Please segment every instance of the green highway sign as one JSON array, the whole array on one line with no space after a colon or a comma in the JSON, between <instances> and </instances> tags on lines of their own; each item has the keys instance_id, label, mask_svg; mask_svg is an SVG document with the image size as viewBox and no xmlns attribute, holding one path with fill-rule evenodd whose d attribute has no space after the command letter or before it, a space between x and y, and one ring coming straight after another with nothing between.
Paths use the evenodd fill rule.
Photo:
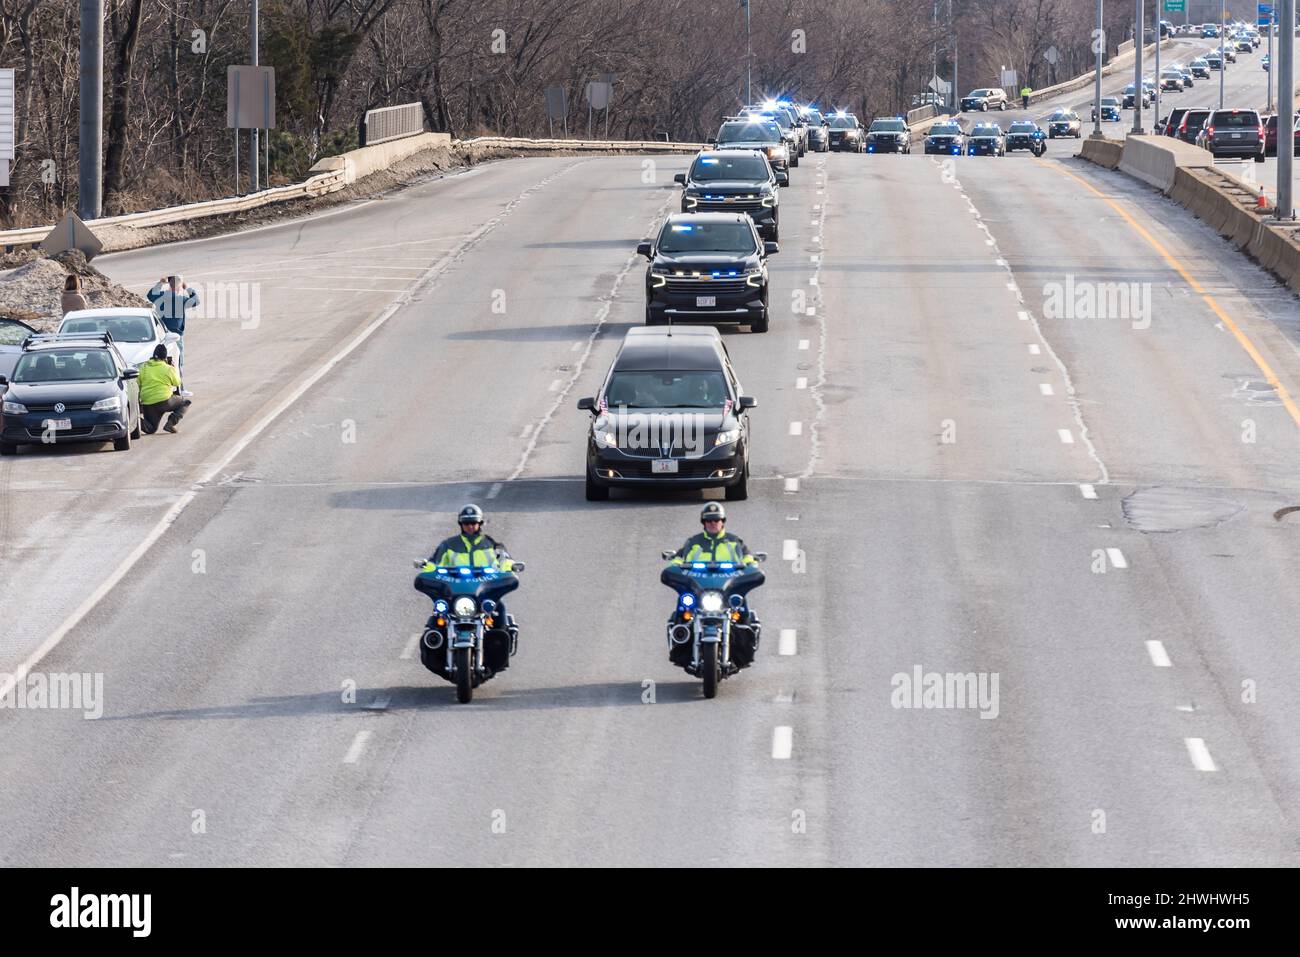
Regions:
<instances>
[{"instance_id":1,"label":"green highway sign","mask_svg":"<svg viewBox=\"0 0 1300 957\"><path fill-rule=\"evenodd\" d=\"M1186 12L1186 0L1164 0L1163 7L1163 11L1167 13Z\"/></svg>"}]
</instances>

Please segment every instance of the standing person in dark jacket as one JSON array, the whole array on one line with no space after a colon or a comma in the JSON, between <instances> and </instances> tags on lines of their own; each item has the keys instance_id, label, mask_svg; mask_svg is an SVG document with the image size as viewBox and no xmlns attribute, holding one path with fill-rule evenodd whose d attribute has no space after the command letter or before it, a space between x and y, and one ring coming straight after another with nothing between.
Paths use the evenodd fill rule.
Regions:
<instances>
[{"instance_id":1,"label":"standing person in dark jacket","mask_svg":"<svg viewBox=\"0 0 1300 957\"><path fill-rule=\"evenodd\" d=\"M148 291L147 297L167 330L181 337L178 342L179 354L178 371L183 379L184 353L184 338L187 311L200 305L200 298L197 290L187 286L180 274L162 278Z\"/></svg>"}]
</instances>

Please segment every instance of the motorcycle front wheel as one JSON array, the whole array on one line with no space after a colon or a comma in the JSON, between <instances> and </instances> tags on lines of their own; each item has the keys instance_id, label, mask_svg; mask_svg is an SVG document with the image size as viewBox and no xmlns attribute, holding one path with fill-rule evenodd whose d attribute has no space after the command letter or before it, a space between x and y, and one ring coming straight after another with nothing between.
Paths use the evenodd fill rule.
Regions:
<instances>
[{"instance_id":1,"label":"motorcycle front wheel","mask_svg":"<svg viewBox=\"0 0 1300 957\"><path fill-rule=\"evenodd\" d=\"M710 642L702 646L701 655L701 672L703 679L704 698L713 699L717 694L719 677L718 643Z\"/></svg>"},{"instance_id":2,"label":"motorcycle front wheel","mask_svg":"<svg viewBox=\"0 0 1300 957\"><path fill-rule=\"evenodd\" d=\"M464 647L456 650L455 655L456 680L457 688L457 699L459 703L468 703L472 700L473 688L473 647Z\"/></svg>"}]
</instances>

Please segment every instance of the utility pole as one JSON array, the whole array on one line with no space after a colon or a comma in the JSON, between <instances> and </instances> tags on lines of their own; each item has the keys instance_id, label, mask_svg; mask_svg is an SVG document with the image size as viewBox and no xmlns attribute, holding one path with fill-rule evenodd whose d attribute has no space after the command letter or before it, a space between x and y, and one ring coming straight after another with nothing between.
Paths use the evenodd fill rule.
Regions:
<instances>
[{"instance_id":1,"label":"utility pole","mask_svg":"<svg viewBox=\"0 0 1300 957\"><path fill-rule=\"evenodd\" d=\"M258 192L260 184L259 163L259 130L254 127L251 131L250 152L250 172L251 192ZM259 8L258 0L251 0L250 13L250 41L251 65L257 66L259 62L259 41L258 30Z\"/></svg>"},{"instance_id":2,"label":"utility pole","mask_svg":"<svg viewBox=\"0 0 1300 957\"><path fill-rule=\"evenodd\" d=\"M80 46L79 69L78 214L82 220L98 219L102 211L102 155L104 0L80 0Z\"/></svg>"},{"instance_id":3,"label":"utility pole","mask_svg":"<svg viewBox=\"0 0 1300 957\"><path fill-rule=\"evenodd\" d=\"M1135 70L1134 119L1131 134L1141 136L1144 132L1141 122L1143 100L1144 96L1143 75L1143 48L1145 33L1144 17L1145 9L1145 0L1137 0L1136 9L1135 38Z\"/></svg>"},{"instance_id":4,"label":"utility pole","mask_svg":"<svg viewBox=\"0 0 1300 957\"><path fill-rule=\"evenodd\" d=\"M1273 35L1276 28L1277 19L1276 12L1276 7L1273 7L1268 28L1268 56L1270 63L1267 79L1268 86L1266 111L1273 112L1274 98L1273 92L1274 84L1273 79L1275 72Z\"/></svg>"},{"instance_id":5,"label":"utility pole","mask_svg":"<svg viewBox=\"0 0 1300 957\"><path fill-rule=\"evenodd\" d=\"M1094 39L1095 54L1094 125L1093 138L1099 138L1103 136L1101 122L1102 75L1104 53L1106 44L1104 30L1104 0L1097 0L1097 32Z\"/></svg>"},{"instance_id":6,"label":"utility pole","mask_svg":"<svg viewBox=\"0 0 1300 957\"><path fill-rule=\"evenodd\" d=\"M958 72L959 54L957 29L953 13L953 0L949 0L948 12L949 16L949 26L952 39L953 74L951 93L952 97L952 107L954 114L959 113L960 97L960 92Z\"/></svg>"},{"instance_id":7,"label":"utility pole","mask_svg":"<svg viewBox=\"0 0 1300 957\"><path fill-rule=\"evenodd\" d=\"M1220 60L1221 60L1218 108L1222 110L1224 106L1224 93L1226 72L1228 67L1226 32L1226 0L1221 0L1220 47Z\"/></svg>"},{"instance_id":8,"label":"utility pole","mask_svg":"<svg viewBox=\"0 0 1300 957\"><path fill-rule=\"evenodd\" d=\"M746 105L752 105L754 101L752 95L752 54L751 21L750 0L739 0L745 12L746 38Z\"/></svg>"},{"instance_id":9,"label":"utility pole","mask_svg":"<svg viewBox=\"0 0 1300 957\"><path fill-rule=\"evenodd\" d=\"M1293 150L1291 142L1284 145L1284 140L1293 140L1294 114L1294 86L1295 0L1281 0L1278 18L1280 22L1278 90L1277 208L1277 219L1290 220L1294 219L1293 186Z\"/></svg>"},{"instance_id":10,"label":"utility pole","mask_svg":"<svg viewBox=\"0 0 1300 957\"><path fill-rule=\"evenodd\" d=\"M1155 96L1153 106L1153 132L1156 136L1161 134L1160 123L1161 119L1160 112L1160 104L1162 80L1160 62L1162 31L1162 13L1160 0L1156 0L1155 37L1155 67L1154 71L1155 83Z\"/></svg>"}]
</instances>

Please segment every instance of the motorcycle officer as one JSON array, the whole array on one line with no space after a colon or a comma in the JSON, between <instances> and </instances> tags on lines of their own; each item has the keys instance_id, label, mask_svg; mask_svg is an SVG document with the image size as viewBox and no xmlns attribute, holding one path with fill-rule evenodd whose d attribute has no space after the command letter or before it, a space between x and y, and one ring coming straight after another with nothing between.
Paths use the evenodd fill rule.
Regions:
<instances>
[{"instance_id":1,"label":"motorcycle officer","mask_svg":"<svg viewBox=\"0 0 1300 957\"><path fill-rule=\"evenodd\" d=\"M444 540L436 546L426 565L426 571L438 566L447 567L490 567L503 572L512 571L514 564L504 544L493 539L482 531L486 521L483 510L477 504L469 503L461 509L456 518L461 532ZM512 655L517 644L518 629L513 616L508 614L504 602L500 601L498 605L501 617L511 637Z\"/></svg>"},{"instance_id":2,"label":"motorcycle officer","mask_svg":"<svg viewBox=\"0 0 1300 957\"><path fill-rule=\"evenodd\" d=\"M750 554L743 540L725 530L726 512L720 503L708 502L699 514L703 532L689 538L671 559L671 564L680 565L693 562L733 562L740 566L753 566L758 561ZM750 658L756 653L761 629L761 622L752 608L747 606L747 617L745 623L751 630L754 637ZM690 644L673 644L670 637L670 661L677 665L689 660ZM668 618L668 629L679 623L677 610Z\"/></svg>"}]
</instances>

